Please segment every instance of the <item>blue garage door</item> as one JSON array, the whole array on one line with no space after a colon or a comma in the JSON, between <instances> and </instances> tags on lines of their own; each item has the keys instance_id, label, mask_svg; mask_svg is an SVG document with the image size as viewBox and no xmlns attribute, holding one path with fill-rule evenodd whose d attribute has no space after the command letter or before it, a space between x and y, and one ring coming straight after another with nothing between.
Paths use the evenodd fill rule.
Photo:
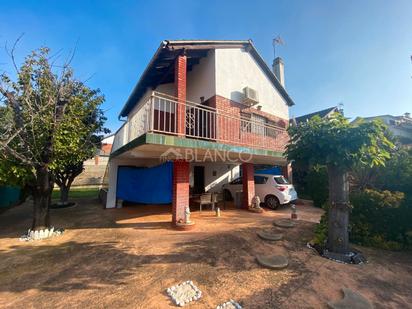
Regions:
<instances>
[{"instance_id":1,"label":"blue garage door","mask_svg":"<svg viewBox=\"0 0 412 309\"><path fill-rule=\"evenodd\" d=\"M170 162L155 167L149 168L125 167L125 166L118 168L117 182L117 198L127 201L139 203L154 204L168 204L172 202L172 163Z\"/></svg>"},{"instance_id":2,"label":"blue garage door","mask_svg":"<svg viewBox=\"0 0 412 309\"><path fill-rule=\"evenodd\" d=\"M265 174L278 175L282 175L282 172L280 167L276 166L273 167L259 170L255 170L255 173L260 174L258 173Z\"/></svg>"}]
</instances>

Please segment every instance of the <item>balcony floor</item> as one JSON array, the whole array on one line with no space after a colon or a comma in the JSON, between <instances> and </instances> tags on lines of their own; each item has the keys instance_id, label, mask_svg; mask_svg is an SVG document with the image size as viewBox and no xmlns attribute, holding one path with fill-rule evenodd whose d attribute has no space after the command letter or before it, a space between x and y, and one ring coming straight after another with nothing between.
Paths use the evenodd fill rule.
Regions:
<instances>
[{"instance_id":1,"label":"balcony floor","mask_svg":"<svg viewBox=\"0 0 412 309\"><path fill-rule=\"evenodd\" d=\"M185 159L190 161L194 157L201 161L210 161L240 163L246 161L256 164L285 164L286 160L281 152L264 149L254 148L211 141L198 139L153 133L146 133L120 148L111 154L111 158L117 158L128 159L135 158L168 159Z\"/></svg>"}]
</instances>

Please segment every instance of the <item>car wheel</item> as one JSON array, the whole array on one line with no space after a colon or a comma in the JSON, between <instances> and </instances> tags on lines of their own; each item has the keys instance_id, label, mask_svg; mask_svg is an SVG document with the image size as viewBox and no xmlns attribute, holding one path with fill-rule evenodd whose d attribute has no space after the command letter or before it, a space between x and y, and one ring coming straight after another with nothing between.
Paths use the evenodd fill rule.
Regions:
<instances>
[{"instance_id":1,"label":"car wheel","mask_svg":"<svg viewBox=\"0 0 412 309\"><path fill-rule=\"evenodd\" d=\"M268 195L270 196L266 196L265 201L265 205L269 208L274 210L278 208L280 204L278 199L274 196L272 195Z\"/></svg>"},{"instance_id":2,"label":"car wheel","mask_svg":"<svg viewBox=\"0 0 412 309\"><path fill-rule=\"evenodd\" d=\"M225 201L230 201L232 200L232 196L229 190L225 189L223 192L223 196Z\"/></svg>"}]
</instances>

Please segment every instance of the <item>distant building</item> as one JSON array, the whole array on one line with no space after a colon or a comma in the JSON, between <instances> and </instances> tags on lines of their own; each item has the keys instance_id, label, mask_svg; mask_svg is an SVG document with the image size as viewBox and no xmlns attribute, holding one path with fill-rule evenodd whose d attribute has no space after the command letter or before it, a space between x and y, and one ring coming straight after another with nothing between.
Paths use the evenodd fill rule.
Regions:
<instances>
[{"instance_id":1,"label":"distant building","mask_svg":"<svg viewBox=\"0 0 412 309\"><path fill-rule=\"evenodd\" d=\"M326 109L308 114L298 117L291 119L291 123L296 124L294 123L298 124L301 123L306 122L315 116L319 116L321 118L326 118L330 117L333 113L337 112L341 112L342 114L342 110L337 106L333 106L335 107L330 107Z\"/></svg>"},{"instance_id":2,"label":"distant building","mask_svg":"<svg viewBox=\"0 0 412 309\"><path fill-rule=\"evenodd\" d=\"M388 127L390 131L394 136L398 138L401 143L405 145L412 146L412 119L410 113L406 113L399 116L388 115L384 115L369 117L361 118L363 117L358 117L351 123L356 123L362 120L365 121L370 122L374 120L379 119L383 121Z\"/></svg>"},{"instance_id":3,"label":"distant building","mask_svg":"<svg viewBox=\"0 0 412 309\"><path fill-rule=\"evenodd\" d=\"M114 138L114 134L107 136L101 141L101 147L96 151L96 155L92 158L87 160L83 163L84 167L84 171L74 180L73 186L97 186L104 185L104 177L108 163L113 143Z\"/></svg>"},{"instance_id":4,"label":"distant building","mask_svg":"<svg viewBox=\"0 0 412 309\"><path fill-rule=\"evenodd\" d=\"M101 148L99 154L101 156L108 156L110 155L114 139L115 134L110 134L112 135L107 136L102 140L101 144Z\"/></svg>"}]
</instances>

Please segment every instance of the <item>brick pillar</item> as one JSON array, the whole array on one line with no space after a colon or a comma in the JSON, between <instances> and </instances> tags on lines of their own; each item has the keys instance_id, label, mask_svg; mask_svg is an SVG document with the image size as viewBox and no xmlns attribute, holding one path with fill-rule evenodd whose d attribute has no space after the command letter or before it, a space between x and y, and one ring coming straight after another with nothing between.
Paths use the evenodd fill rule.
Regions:
<instances>
[{"instance_id":1,"label":"brick pillar","mask_svg":"<svg viewBox=\"0 0 412 309\"><path fill-rule=\"evenodd\" d=\"M292 167L291 163L289 163L286 165L281 167L282 171L282 175L291 183L293 182L292 175Z\"/></svg>"},{"instance_id":2,"label":"brick pillar","mask_svg":"<svg viewBox=\"0 0 412 309\"><path fill-rule=\"evenodd\" d=\"M242 163L242 173L243 195L243 208L244 208L248 209L251 204L252 200L252 199L255 195L254 173L254 168L252 163Z\"/></svg>"},{"instance_id":3,"label":"brick pillar","mask_svg":"<svg viewBox=\"0 0 412 309\"><path fill-rule=\"evenodd\" d=\"M176 131L178 135L186 135L185 129L186 113L185 103L186 105L186 86L187 64L187 56L181 55L176 58L175 63L175 95L177 99L178 103L176 114L177 119L176 120L177 126Z\"/></svg>"},{"instance_id":4,"label":"brick pillar","mask_svg":"<svg viewBox=\"0 0 412 309\"><path fill-rule=\"evenodd\" d=\"M189 166L189 162L182 160L174 160L173 163L173 186L172 209L172 219L173 225L181 219L184 220L185 218L185 210L186 206L189 206L189 175L190 171Z\"/></svg>"}]
</instances>

